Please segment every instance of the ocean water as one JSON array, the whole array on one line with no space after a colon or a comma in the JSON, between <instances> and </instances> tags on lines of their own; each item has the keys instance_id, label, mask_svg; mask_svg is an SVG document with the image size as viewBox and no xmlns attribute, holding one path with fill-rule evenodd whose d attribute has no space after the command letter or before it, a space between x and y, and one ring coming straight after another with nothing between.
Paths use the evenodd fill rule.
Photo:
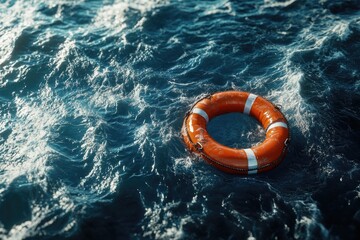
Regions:
<instances>
[{"instance_id":1,"label":"ocean water","mask_svg":"<svg viewBox=\"0 0 360 240\"><path fill-rule=\"evenodd\" d=\"M243 0L184 1L180 0L52 0L0 0L0 239L358 239L360 232L360 3L356 0ZM246 91L263 96L279 106L289 121L292 139L287 156L279 166L270 172L248 176L236 176L220 172L186 150L180 135L183 118L194 102L207 94L232 89ZM256 121L249 117L230 115L221 116L209 123L209 131L218 141L233 147L251 146L263 140L264 132Z\"/></svg>"}]
</instances>

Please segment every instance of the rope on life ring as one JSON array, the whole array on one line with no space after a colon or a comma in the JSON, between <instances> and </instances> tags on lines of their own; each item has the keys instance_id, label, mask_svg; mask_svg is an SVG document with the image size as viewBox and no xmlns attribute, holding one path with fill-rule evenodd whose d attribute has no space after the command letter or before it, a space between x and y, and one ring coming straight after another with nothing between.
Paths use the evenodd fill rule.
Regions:
<instances>
[{"instance_id":1,"label":"rope on life ring","mask_svg":"<svg viewBox=\"0 0 360 240\"><path fill-rule=\"evenodd\" d=\"M282 161L285 156L290 139L288 124L286 119L279 109L270 102L259 96L250 93L237 91L226 91L216 93L201 99L196 103L186 115L183 123L182 132L183 139L188 149L193 152L198 154L209 163L219 169L225 172L235 174L253 174L268 171L274 168ZM208 122L215 117L223 114L237 112L248 114L258 120L266 131L266 137L264 141L258 145L245 149L230 148L215 141L208 133L206 127Z\"/></svg>"}]
</instances>

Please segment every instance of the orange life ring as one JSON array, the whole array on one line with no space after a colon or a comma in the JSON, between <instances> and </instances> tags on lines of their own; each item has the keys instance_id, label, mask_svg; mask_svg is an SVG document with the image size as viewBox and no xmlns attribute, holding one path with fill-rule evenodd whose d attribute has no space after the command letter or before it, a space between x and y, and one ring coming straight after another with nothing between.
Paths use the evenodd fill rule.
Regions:
<instances>
[{"instance_id":1,"label":"orange life ring","mask_svg":"<svg viewBox=\"0 0 360 240\"><path fill-rule=\"evenodd\" d=\"M238 174L252 174L267 171L278 165L284 158L290 138L287 120L277 107L268 101L261 97L250 93L237 91L227 91L213 94L202 99L197 102L186 115L181 132L185 143L190 151L200 154L207 162L221 170L229 173ZM266 131L266 137L264 141L258 145L245 149L240 149L232 148L222 145L214 140L207 131L206 127L208 122L213 118L220 115L234 112L238 112L248 114L258 120Z\"/></svg>"}]
</instances>

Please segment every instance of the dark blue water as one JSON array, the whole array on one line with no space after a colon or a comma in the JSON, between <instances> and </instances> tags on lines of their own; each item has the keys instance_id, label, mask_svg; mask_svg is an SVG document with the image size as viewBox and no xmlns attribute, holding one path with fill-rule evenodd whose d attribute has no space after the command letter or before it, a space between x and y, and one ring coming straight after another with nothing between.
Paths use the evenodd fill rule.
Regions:
<instances>
[{"instance_id":1,"label":"dark blue water","mask_svg":"<svg viewBox=\"0 0 360 240\"><path fill-rule=\"evenodd\" d=\"M225 0L202 1L160 0L47 1L43 0L0 0L0 239L272 239L358 239L360 233L360 4L358 0L331 1L327 0L249 0L245 1ZM288 154L280 166L267 173L245 177L229 175L218 171L187 151L181 139L180 131L185 114L196 100L210 93L230 89L246 91L263 96L281 107L289 122L292 138ZM212 120L209 127L214 138L230 146L241 147L262 142L264 132L254 119L231 115Z\"/></svg>"}]
</instances>

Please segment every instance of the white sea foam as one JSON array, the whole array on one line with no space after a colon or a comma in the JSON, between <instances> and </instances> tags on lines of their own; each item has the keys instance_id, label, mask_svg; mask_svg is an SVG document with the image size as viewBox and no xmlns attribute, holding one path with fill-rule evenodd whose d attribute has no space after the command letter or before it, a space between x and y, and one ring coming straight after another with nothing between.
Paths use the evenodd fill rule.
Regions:
<instances>
[{"instance_id":1,"label":"white sea foam","mask_svg":"<svg viewBox=\"0 0 360 240\"><path fill-rule=\"evenodd\" d=\"M145 223L142 227L143 232L142 237L146 238L163 239L182 239L184 236L183 226L190 221L191 221L191 217L182 217L172 214L172 210L179 206L180 202L167 202L169 203L156 204L155 203L153 207L145 209L144 220L144 224Z\"/></svg>"},{"instance_id":2,"label":"white sea foam","mask_svg":"<svg viewBox=\"0 0 360 240\"><path fill-rule=\"evenodd\" d=\"M270 8L285 7L289 6L297 1L297 0L280 1L276 0L264 0L264 4L260 7L260 10L262 10L266 8Z\"/></svg>"},{"instance_id":3,"label":"white sea foam","mask_svg":"<svg viewBox=\"0 0 360 240\"><path fill-rule=\"evenodd\" d=\"M270 99L276 99L275 103L279 105L284 113L289 112L293 113L290 115L286 115L289 121L297 127L302 133L305 136L309 134L309 130L312 124L313 124L312 120L316 112L305 102L300 94L300 82L303 77L303 73L299 70L294 70L289 67L289 65L285 65L285 75L281 79L284 83L281 89L272 90L269 96ZM279 68L283 68L283 66L279 66Z\"/></svg>"},{"instance_id":4,"label":"white sea foam","mask_svg":"<svg viewBox=\"0 0 360 240\"><path fill-rule=\"evenodd\" d=\"M346 40L350 34L351 33L349 29L349 21L339 20L335 22L335 25L330 27L328 31L329 31L330 35L334 34L334 35L338 37L342 40Z\"/></svg>"},{"instance_id":5,"label":"white sea foam","mask_svg":"<svg viewBox=\"0 0 360 240\"><path fill-rule=\"evenodd\" d=\"M231 2L227 0L223 0L221 1L216 1L212 4L209 7L209 4L204 5L204 7L205 9L203 14L204 16L218 14L222 14L220 13L227 14L235 17L236 13L234 10Z\"/></svg>"},{"instance_id":6,"label":"white sea foam","mask_svg":"<svg viewBox=\"0 0 360 240\"><path fill-rule=\"evenodd\" d=\"M13 52L15 46L15 42L26 28L30 26L32 27L36 26L36 22L34 21L36 9L32 4L27 1L16 1L11 7L7 6L11 3L8 2L4 3L0 3L0 14L2 11L6 11L6 17L1 17L0 20L0 65L7 60L8 60Z\"/></svg>"},{"instance_id":7,"label":"white sea foam","mask_svg":"<svg viewBox=\"0 0 360 240\"><path fill-rule=\"evenodd\" d=\"M92 165L92 167L85 177L82 178L79 185L86 190L88 194L94 194L99 196L105 193L111 193L115 191L120 180L120 173L109 163L104 160L109 156L108 138L106 130L108 123L102 118L102 110L115 112L117 103L116 96L107 88L108 90L104 92L99 90L94 92L96 93L91 96L85 96L85 98L90 100L86 103L77 100L73 105L76 116L83 118L83 123L86 128L86 130L80 142L83 155L82 159L86 165L88 164ZM97 88L95 84L94 88Z\"/></svg>"},{"instance_id":8,"label":"white sea foam","mask_svg":"<svg viewBox=\"0 0 360 240\"><path fill-rule=\"evenodd\" d=\"M293 112L293 114L287 116L290 121L299 129L304 136L309 136L311 127L316 124L313 120L317 113L317 112L312 106L305 102L302 96L300 95L301 87L300 83L303 79L305 73L300 69L293 66L292 60L291 60L294 54L300 54L306 51L320 49L328 39L332 37L337 37L344 40L349 35L348 22L341 20L334 21L330 21L330 26L322 27L320 31L314 31L320 26L312 25L304 29L300 35L300 39L299 44L293 46L292 48L284 49L284 60L278 64L277 69L280 73L286 73L277 80L283 83L281 88L275 89L270 93L270 99L272 98L276 99L276 104L279 104L284 112ZM343 57L342 52L334 52L331 58L334 59Z\"/></svg>"},{"instance_id":9,"label":"white sea foam","mask_svg":"<svg viewBox=\"0 0 360 240\"><path fill-rule=\"evenodd\" d=\"M249 232L249 238L248 236L247 240L255 240L257 239L253 236L252 232L249 231L248 234Z\"/></svg>"},{"instance_id":10,"label":"white sea foam","mask_svg":"<svg viewBox=\"0 0 360 240\"><path fill-rule=\"evenodd\" d=\"M323 239L328 239L330 235L329 236L329 232L321 222L321 215L320 211L315 203L311 202L307 202L300 200L295 202L294 210L297 211L297 217L295 227L295 236L294 234L295 239L313 239L313 233L319 231L321 234Z\"/></svg>"},{"instance_id":11,"label":"white sea foam","mask_svg":"<svg viewBox=\"0 0 360 240\"><path fill-rule=\"evenodd\" d=\"M144 100L144 96L146 96L146 92L148 88L148 86L147 85L137 84L134 89L130 92L131 106L137 107L138 109L138 114L134 117L137 119L144 110L149 106L145 99Z\"/></svg>"},{"instance_id":12,"label":"white sea foam","mask_svg":"<svg viewBox=\"0 0 360 240\"><path fill-rule=\"evenodd\" d=\"M301 44L297 48L298 51L305 51L309 50L318 49L322 47L325 42L329 39L334 37L338 38L343 41L347 39L350 34L349 25L350 21L348 19L347 21L340 19L332 19L331 22L328 18L325 22L320 21L316 25L315 23L311 24L308 28L305 28L301 31L300 38L303 41L299 41Z\"/></svg>"},{"instance_id":13,"label":"white sea foam","mask_svg":"<svg viewBox=\"0 0 360 240\"><path fill-rule=\"evenodd\" d=\"M158 6L164 5L169 1L165 0L124 0L118 0L111 4L106 4L98 11L96 16L93 21L94 27L99 28L104 28L108 30L113 34L118 34L129 27L133 26L128 26L126 22L127 18L126 14L130 11L136 11L143 15ZM145 20L145 16L138 19L138 23L134 27L141 27Z\"/></svg>"},{"instance_id":14,"label":"white sea foam","mask_svg":"<svg viewBox=\"0 0 360 240\"><path fill-rule=\"evenodd\" d=\"M194 164L195 162L196 164L196 159L193 158L195 157L190 155L186 157L173 157L171 158L174 163L174 172L177 173L188 172L186 171L191 170Z\"/></svg>"},{"instance_id":15,"label":"white sea foam","mask_svg":"<svg viewBox=\"0 0 360 240\"><path fill-rule=\"evenodd\" d=\"M58 123L61 118L65 113L64 104L57 98L52 93L50 88L44 88L44 90L40 92L41 103L28 101L18 97L14 100L17 110L16 121L11 124L11 128L12 130L6 141L0 146L1 151L6 164L4 181L8 183L19 176L26 175L35 181L38 181L46 175L47 169L46 163L48 155L51 151L47 144L51 131L52 126Z\"/></svg>"},{"instance_id":16,"label":"white sea foam","mask_svg":"<svg viewBox=\"0 0 360 240\"><path fill-rule=\"evenodd\" d=\"M10 134L4 143L0 145L0 150L4 159L3 164L1 182L7 186L17 178L23 176L33 185L39 185L45 191L49 190L46 179L51 168L47 163L53 151L47 144L52 132L52 127L58 124L66 114L65 104L53 93L50 87L44 87L40 92L38 101L33 98L25 99L17 97L13 100L16 106L16 117L10 126L12 130ZM39 202L32 202L31 213L31 220L22 222L12 227L4 236L10 239L22 239L36 234L40 223L45 219L58 207L63 208L64 212L71 212L74 206L64 202L67 198L67 194L61 193L58 198L55 192L54 199L59 199L58 206L39 205Z\"/></svg>"},{"instance_id":17,"label":"white sea foam","mask_svg":"<svg viewBox=\"0 0 360 240\"><path fill-rule=\"evenodd\" d=\"M119 2L112 5L107 5L101 8L94 19L94 27L99 28L112 29L114 30L114 34L120 32L127 27L125 14L126 12L129 8L129 3L125 2Z\"/></svg>"},{"instance_id":18,"label":"white sea foam","mask_svg":"<svg viewBox=\"0 0 360 240\"><path fill-rule=\"evenodd\" d=\"M54 59L54 64L56 68L57 71L63 63L67 60L69 55L71 51L75 49L75 41L70 38L68 38L64 43L60 45L60 49L55 58ZM71 64L70 62L69 64Z\"/></svg>"},{"instance_id":19,"label":"white sea foam","mask_svg":"<svg viewBox=\"0 0 360 240\"><path fill-rule=\"evenodd\" d=\"M148 141L147 137L149 128L149 124L143 124L143 125L139 127L135 130L134 143L138 145L139 145L139 151L141 152L141 156L144 157L145 155L145 145Z\"/></svg>"},{"instance_id":20,"label":"white sea foam","mask_svg":"<svg viewBox=\"0 0 360 240\"><path fill-rule=\"evenodd\" d=\"M40 205L39 202L33 201L30 202L31 208L31 220L25 221L17 225L14 225L6 235L5 231L3 236L6 239L24 239L38 234L38 232L43 230L49 227L57 221L59 217L66 215L72 215L76 208L76 203L70 195L67 188L63 187L58 189L58 191L53 194L53 199L49 202ZM77 219L72 217L67 221L63 221L63 227L58 229L58 234L67 233L75 230L77 226ZM62 213L59 215L53 215L57 211ZM78 209L76 214L80 214L82 212ZM50 218L49 216L54 216Z\"/></svg>"},{"instance_id":21,"label":"white sea foam","mask_svg":"<svg viewBox=\"0 0 360 240\"><path fill-rule=\"evenodd\" d=\"M28 181L39 186L46 192L50 194L54 190L52 200L44 200L45 203L33 202L31 209L31 221L25 221L13 226L10 231L0 230L4 231L3 237L13 239L20 239L37 234L39 230L53 223L59 216L51 217L54 211L61 209L62 214L72 214L75 208L79 209L86 206L108 194L115 192L120 181L120 174L113 165L102 160L109 154L107 146L107 137L103 127L107 125L103 120L96 106L89 101L90 105L83 104L75 97L71 103L65 102L46 84L39 92L39 95L28 96L27 98L15 97L14 102L16 109L15 117L9 125L11 132L0 146L0 151L4 160L1 165L1 176L0 183L9 186L17 177L25 176ZM58 180L60 187L56 189L47 185L52 169L48 163L54 155L59 155L58 150L52 148L49 142L54 135L53 126L61 126L65 118L73 115L84 119L83 125L87 128L81 141L73 144L81 145L84 163L92 166L78 184L84 190L80 200L76 198L78 190L65 185L60 177ZM59 229L59 233L71 231L76 228L79 216L64 224L63 230ZM6 194L7 188L0 188L0 194ZM110 101L107 106L113 104L110 97ZM44 219L49 219L44 223Z\"/></svg>"}]
</instances>

